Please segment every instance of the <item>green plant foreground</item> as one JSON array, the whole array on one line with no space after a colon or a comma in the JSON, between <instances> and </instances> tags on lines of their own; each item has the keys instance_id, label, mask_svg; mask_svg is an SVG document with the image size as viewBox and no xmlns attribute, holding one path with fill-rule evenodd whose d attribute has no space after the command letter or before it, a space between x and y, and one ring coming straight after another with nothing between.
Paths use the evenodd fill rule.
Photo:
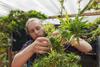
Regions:
<instances>
[{"instance_id":1,"label":"green plant foreground","mask_svg":"<svg viewBox=\"0 0 100 67\"><path fill-rule=\"evenodd\" d=\"M81 58L73 53L68 54L64 53L57 53L56 51L52 51L47 55L49 56L42 57L35 61L33 65L33 67L81 67L81 64L80 66L78 62L79 60Z\"/></svg>"},{"instance_id":2,"label":"green plant foreground","mask_svg":"<svg viewBox=\"0 0 100 67\"><path fill-rule=\"evenodd\" d=\"M44 25L44 28L48 35L47 37L49 38L52 44L52 47L51 52L45 55L40 56L42 55L40 55L38 59L37 58L33 64L33 67L81 67L81 64L79 63L80 59L80 55L79 57L77 54L70 52L69 53L65 52L64 48L65 44L68 45L66 44L71 44L71 40L75 38L77 38L77 42L78 42L78 39L81 38L82 38L88 41L89 43L96 40L96 37L100 36L100 27L99 29L100 20L98 18L94 21L96 22L88 23L87 21L83 21L84 18L82 17L76 16L75 19L71 19L67 14L65 19L61 18L57 18L59 19L61 23L59 27L57 28L59 29L56 29L53 25L49 23ZM55 36L52 35L52 32L56 31L57 30L59 31L59 34Z\"/></svg>"}]
</instances>

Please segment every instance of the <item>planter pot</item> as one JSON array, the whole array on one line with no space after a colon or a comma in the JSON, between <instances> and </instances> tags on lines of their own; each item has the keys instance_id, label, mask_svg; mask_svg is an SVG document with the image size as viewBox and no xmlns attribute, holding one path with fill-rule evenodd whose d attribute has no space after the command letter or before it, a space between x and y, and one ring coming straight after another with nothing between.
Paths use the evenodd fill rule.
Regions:
<instances>
[{"instance_id":1,"label":"planter pot","mask_svg":"<svg viewBox=\"0 0 100 67\"><path fill-rule=\"evenodd\" d=\"M83 54L82 53L81 58L82 67L100 67L100 35L94 43L92 43L93 50L92 53L85 55L87 54Z\"/></svg>"},{"instance_id":2,"label":"planter pot","mask_svg":"<svg viewBox=\"0 0 100 67\"><path fill-rule=\"evenodd\" d=\"M100 35L97 39L97 50L96 51L97 55L98 67L100 67Z\"/></svg>"},{"instance_id":3,"label":"planter pot","mask_svg":"<svg viewBox=\"0 0 100 67\"><path fill-rule=\"evenodd\" d=\"M82 67L97 67L97 62L96 55L82 55L81 58Z\"/></svg>"}]
</instances>

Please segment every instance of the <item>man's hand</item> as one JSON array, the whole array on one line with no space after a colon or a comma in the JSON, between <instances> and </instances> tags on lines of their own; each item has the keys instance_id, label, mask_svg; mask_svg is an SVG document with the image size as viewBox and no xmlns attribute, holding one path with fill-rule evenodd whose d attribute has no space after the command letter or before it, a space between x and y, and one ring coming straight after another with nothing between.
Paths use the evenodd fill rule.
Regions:
<instances>
[{"instance_id":1,"label":"man's hand","mask_svg":"<svg viewBox=\"0 0 100 67\"><path fill-rule=\"evenodd\" d=\"M33 47L33 52L38 54L42 54L47 53L49 52L51 48L51 44L48 38L44 37L39 37L32 43Z\"/></svg>"}]
</instances>

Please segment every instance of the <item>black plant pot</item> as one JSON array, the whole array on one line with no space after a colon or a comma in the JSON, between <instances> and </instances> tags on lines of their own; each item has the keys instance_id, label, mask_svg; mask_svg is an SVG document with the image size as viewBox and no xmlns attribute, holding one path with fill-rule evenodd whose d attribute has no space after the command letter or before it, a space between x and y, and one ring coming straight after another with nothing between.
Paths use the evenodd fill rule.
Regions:
<instances>
[{"instance_id":1,"label":"black plant pot","mask_svg":"<svg viewBox=\"0 0 100 67\"><path fill-rule=\"evenodd\" d=\"M96 55L82 55L81 58L82 67L97 67L97 64Z\"/></svg>"},{"instance_id":2,"label":"black plant pot","mask_svg":"<svg viewBox=\"0 0 100 67\"><path fill-rule=\"evenodd\" d=\"M98 67L100 67L100 35L97 39L97 51L96 49L97 57Z\"/></svg>"}]
</instances>

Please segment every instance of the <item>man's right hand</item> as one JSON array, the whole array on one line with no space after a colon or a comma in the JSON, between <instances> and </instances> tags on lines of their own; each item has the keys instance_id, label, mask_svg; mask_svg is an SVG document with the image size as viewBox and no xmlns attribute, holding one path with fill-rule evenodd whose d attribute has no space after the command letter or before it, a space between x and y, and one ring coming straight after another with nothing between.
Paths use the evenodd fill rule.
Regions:
<instances>
[{"instance_id":1,"label":"man's right hand","mask_svg":"<svg viewBox=\"0 0 100 67\"><path fill-rule=\"evenodd\" d=\"M51 43L49 39L45 37L39 37L32 43L33 47L33 52L38 54L42 54L47 53L50 51L51 47Z\"/></svg>"}]
</instances>

